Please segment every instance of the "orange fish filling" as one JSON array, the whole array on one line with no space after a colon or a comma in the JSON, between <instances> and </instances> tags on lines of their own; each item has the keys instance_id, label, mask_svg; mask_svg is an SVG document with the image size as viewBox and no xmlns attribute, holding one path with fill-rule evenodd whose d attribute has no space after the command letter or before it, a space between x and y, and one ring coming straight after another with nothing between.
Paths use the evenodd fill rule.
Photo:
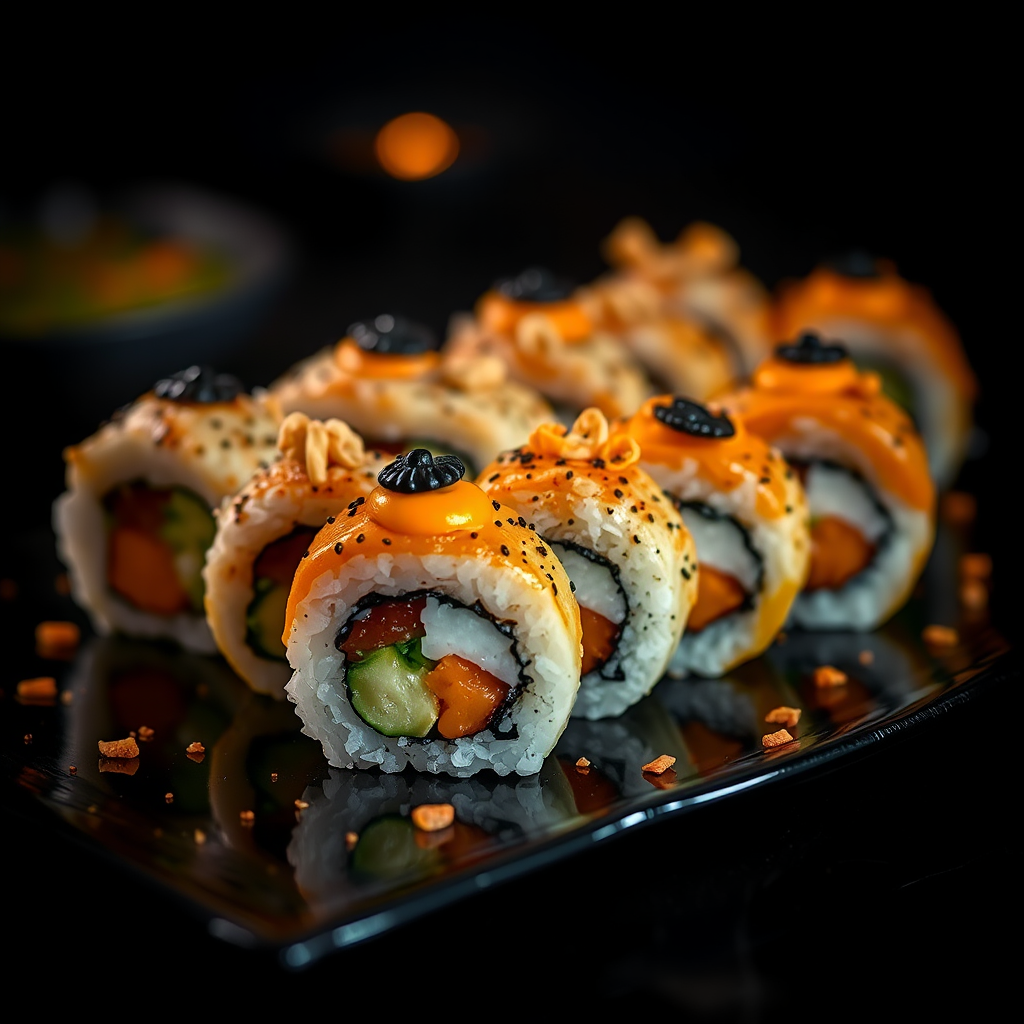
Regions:
<instances>
[{"instance_id":1,"label":"orange fish filling","mask_svg":"<svg viewBox=\"0 0 1024 1024\"><path fill-rule=\"evenodd\" d=\"M719 619L741 607L746 600L747 594L741 583L733 576L701 563L699 573L697 598L688 618L686 627L689 632L697 632Z\"/></svg>"},{"instance_id":2,"label":"orange fish filling","mask_svg":"<svg viewBox=\"0 0 1024 1024\"><path fill-rule=\"evenodd\" d=\"M809 592L820 589L838 589L867 566L874 556L876 549L852 524L836 516L826 516L813 521L811 529L811 567L805 590Z\"/></svg>"},{"instance_id":3,"label":"orange fish filling","mask_svg":"<svg viewBox=\"0 0 1024 1024\"><path fill-rule=\"evenodd\" d=\"M190 599L178 577L171 548L159 537L140 528L120 525L111 532L108 555L108 581L111 588L142 610L153 614L170 615L186 611L190 608Z\"/></svg>"},{"instance_id":4,"label":"orange fish filling","mask_svg":"<svg viewBox=\"0 0 1024 1024\"><path fill-rule=\"evenodd\" d=\"M492 674L455 654L449 654L440 659L437 664L425 677L424 682L439 700L440 710L437 726L440 736L450 739L473 734L485 728L508 693L509 686Z\"/></svg>"},{"instance_id":5,"label":"orange fish filling","mask_svg":"<svg viewBox=\"0 0 1024 1024\"><path fill-rule=\"evenodd\" d=\"M580 605L583 651L581 677L604 664L614 651L621 632L620 626L596 612Z\"/></svg>"}]
</instances>

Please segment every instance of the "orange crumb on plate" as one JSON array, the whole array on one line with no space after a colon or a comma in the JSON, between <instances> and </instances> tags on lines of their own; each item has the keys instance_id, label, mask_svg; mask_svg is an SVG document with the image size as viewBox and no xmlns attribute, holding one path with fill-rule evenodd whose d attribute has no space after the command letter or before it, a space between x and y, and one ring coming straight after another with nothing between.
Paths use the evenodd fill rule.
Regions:
<instances>
[{"instance_id":1,"label":"orange crumb on plate","mask_svg":"<svg viewBox=\"0 0 1024 1024\"><path fill-rule=\"evenodd\" d=\"M130 736L122 739L107 741L98 741L98 748L101 755L105 757L124 758L138 758L139 750L136 740Z\"/></svg>"},{"instance_id":2,"label":"orange crumb on plate","mask_svg":"<svg viewBox=\"0 0 1024 1024\"><path fill-rule=\"evenodd\" d=\"M345 842L346 848L349 852L358 844L358 833L349 830L345 835Z\"/></svg>"},{"instance_id":3,"label":"orange crumb on plate","mask_svg":"<svg viewBox=\"0 0 1024 1024\"><path fill-rule=\"evenodd\" d=\"M986 584L980 578L968 578L963 581L958 592L960 602L966 609L977 610L987 607L989 594Z\"/></svg>"},{"instance_id":4,"label":"orange crumb on plate","mask_svg":"<svg viewBox=\"0 0 1024 1024\"><path fill-rule=\"evenodd\" d=\"M779 724L789 728L796 726L800 719L802 713L801 709L787 706L779 706L770 710L765 717L765 722L773 724Z\"/></svg>"},{"instance_id":5,"label":"orange crumb on plate","mask_svg":"<svg viewBox=\"0 0 1024 1024\"><path fill-rule=\"evenodd\" d=\"M37 652L41 657L61 657L74 653L80 643L80 629L76 624L68 621L55 621L49 620L38 623L35 630L35 637Z\"/></svg>"},{"instance_id":6,"label":"orange crumb on plate","mask_svg":"<svg viewBox=\"0 0 1024 1024\"><path fill-rule=\"evenodd\" d=\"M866 666L872 664L875 658L874 652L869 649L864 649L858 653L858 662L862 665Z\"/></svg>"},{"instance_id":7,"label":"orange crumb on plate","mask_svg":"<svg viewBox=\"0 0 1024 1024\"><path fill-rule=\"evenodd\" d=\"M959 641L959 634L955 628L937 624L931 624L923 628L921 636L926 644L938 647L952 647Z\"/></svg>"},{"instance_id":8,"label":"orange crumb on plate","mask_svg":"<svg viewBox=\"0 0 1024 1024\"><path fill-rule=\"evenodd\" d=\"M43 676L19 681L16 690L17 697L21 700L28 701L48 701L55 700L57 695L56 679L51 676Z\"/></svg>"},{"instance_id":9,"label":"orange crumb on plate","mask_svg":"<svg viewBox=\"0 0 1024 1024\"><path fill-rule=\"evenodd\" d=\"M659 775L664 773L675 764L676 760L674 756L663 754L643 766L642 771L646 773L658 774Z\"/></svg>"},{"instance_id":10,"label":"orange crumb on plate","mask_svg":"<svg viewBox=\"0 0 1024 1024\"><path fill-rule=\"evenodd\" d=\"M959 564L959 568L961 576L968 579L986 579L990 577L992 572L992 558L988 553L975 552L962 555Z\"/></svg>"},{"instance_id":11,"label":"orange crumb on plate","mask_svg":"<svg viewBox=\"0 0 1024 1024\"><path fill-rule=\"evenodd\" d=\"M205 753L205 747L200 741L192 741L186 748L186 753L192 754Z\"/></svg>"},{"instance_id":12,"label":"orange crumb on plate","mask_svg":"<svg viewBox=\"0 0 1024 1024\"><path fill-rule=\"evenodd\" d=\"M437 831L448 827L453 823L455 815L454 807L449 802L439 804L420 804L411 811L412 820L416 827L424 831Z\"/></svg>"},{"instance_id":13,"label":"orange crumb on plate","mask_svg":"<svg viewBox=\"0 0 1024 1024\"><path fill-rule=\"evenodd\" d=\"M814 682L817 687L827 687L840 686L845 684L849 681L846 673L835 667L830 665L823 665L816 668L814 672Z\"/></svg>"},{"instance_id":14,"label":"orange crumb on plate","mask_svg":"<svg viewBox=\"0 0 1024 1024\"><path fill-rule=\"evenodd\" d=\"M138 738L143 741L148 741L153 737L154 733L153 729L145 725L141 725L138 730Z\"/></svg>"},{"instance_id":15,"label":"orange crumb on plate","mask_svg":"<svg viewBox=\"0 0 1024 1024\"><path fill-rule=\"evenodd\" d=\"M772 748L780 746L793 741L793 736L784 728L775 732L762 736L762 745L767 748Z\"/></svg>"}]
</instances>

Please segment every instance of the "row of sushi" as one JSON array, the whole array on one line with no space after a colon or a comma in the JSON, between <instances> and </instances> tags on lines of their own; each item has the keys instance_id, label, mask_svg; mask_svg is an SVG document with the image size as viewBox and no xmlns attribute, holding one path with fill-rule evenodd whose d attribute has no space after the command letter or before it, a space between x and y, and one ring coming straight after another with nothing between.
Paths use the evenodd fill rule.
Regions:
<instances>
[{"instance_id":1,"label":"row of sushi","mask_svg":"<svg viewBox=\"0 0 1024 1024\"><path fill-rule=\"evenodd\" d=\"M622 714L667 674L715 677L762 653L785 627L873 630L905 603L923 568L934 538L936 485L924 440L907 411L884 394L880 374L858 368L848 348L807 329L773 348L741 383L704 401L671 390L645 395L612 413L595 401L572 415L514 376L496 350L441 353L425 344L417 326L387 315L354 326L335 348L306 361L269 388L246 393L238 380L196 366L161 382L66 454L68 487L55 504L54 524L75 597L101 631L174 639L190 650L221 654L253 689L294 702L305 733L319 741L330 764L470 776L487 767L502 775L536 773L572 716L596 719ZM497 289L491 298L540 355L568 330L583 305L560 297L511 296Z\"/></svg>"}]
</instances>

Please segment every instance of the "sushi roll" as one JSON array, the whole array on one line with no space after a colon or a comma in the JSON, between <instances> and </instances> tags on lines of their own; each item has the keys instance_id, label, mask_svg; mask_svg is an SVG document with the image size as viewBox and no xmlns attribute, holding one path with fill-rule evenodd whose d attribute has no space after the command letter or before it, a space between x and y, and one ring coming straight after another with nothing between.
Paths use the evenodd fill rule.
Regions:
<instances>
[{"instance_id":1,"label":"sushi roll","mask_svg":"<svg viewBox=\"0 0 1024 1024\"><path fill-rule=\"evenodd\" d=\"M395 454L418 447L457 455L472 472L505 448L521 443L534 427L552 416L551 407L535 389L510 379L500 359L467 357L438 351L438 339L429 328L402 317L384 314L352 324L341 341L300 362L271 386L270 392L280 403L283 414L299 411L319 420L341 419L360 435L368 447Z\"/></svg>"},{"instance_id":2,"label":"sushi roll","mask_svg":"<svg viewBox=\"0 0 1024 1024\"><path fill-rule=\"evenodd\" d=\"M570 429L553 422L536 429L526 445L506 452L482 470L477 482L491 498L514 509L534 526L544 545L559 558L571 579L580 611L583 634L582 680L572 715L592 719L616 716L650 692L663 675L680 640L697 593L696 553L693 540L678 511L639 463L640 449L634 440L625 436L610 439L608 421L596 408L584 411Z\"/></svg>"},{"instance_id":3,"label":"sushi roll","mask_svg":"<svg viewBox=\"0 0 1024 1024\"><path fill-rule=\"evenodd\" d=\"M807 329L826 337L840 339L859 369L878 372L886 394L909 412L925 442L931 475L940 491L952 485L967 455L973 429L973 410L979 388L956 328L936 303L928 290L901 277L893 262L854 252L816 267L807 277L782 283L778 288L774 311L773 338L794 338Z\"/></svg>"},{"instance_id":4,"label":"sushi roll","mask_svg":"<svg viewBox=\"0 0 1024 1024\"><path fill-rule=\"evenodd\" d=\"M546 268L530 268L515 277L500 279L478 299L473 315L453 317L444 349L468 359L489 356L499 358L513 378L542 393L555 409L557 419L569 425L585 408L596 407L609 418L630 415L653 390L643 366L615 337L598 329L569 283L557 279Z\"/></svg>"},{"instance_id":5,"label":"sushi roll","mask_svg":"<svg viewBox=\"0 0 1024 1024\"><path fill-rule=\"evenodd\" d=\"M619 427L639 443L642 465L676 506L695 542L699 570L697 598L670 666L671 673L716 677L761 654L776 637L805 581L809 565L810 545L808 508L801 483L781 453L747 427L741 417L726 414L681 397L668 395L653 398Z\"/></svg>"},{"instance_id":6,"label":"sushi roll","mask_svg":"<svg viewBox=\"0 0 1024 1024\"><path fill-rule=\"evenodd\" d=\"M872 630L888 620L909 598L930 554L935 534L936 492L922 438L904 410L882 393L880 377L872 372L859 372L843 343L824 342L818 334L807 331L794 342L777 345L774 354L755 371L751 385L721 399L723 407L744 420L749 430L780 449L803 480L811 518L811 555L809 576L791 611L793 623L809 629Z\"/></svg>"},{"instance_id":7,"label":"sushi roll","mask_svg":"<svg viewBox=\"0 0 1024 1024\"><path fill-rule=\"evenodd\" d=\"M291 674L281 639L286 601L296 566L329 516L344 516L359 498L365 498L376 484L378 471L390 460L383 453L366 450L360 437L340 420L317 421L295 411L281 423L277 443L279 455L271 465L258 471L236 495L226 499L218 510L216 535L207 553L203 571L206 617L220 652L244 681L257 691L285 700L284 687Z\"/></svg>"},{"instance_id":8,"label":"sushi roll","mask_svg":"<svg viewBox=\"0 0 1024 1024\"><path fill-rule=\"evenodd\" d=\"M390 774L409 766L421 772L467 777L487 768L500 775L537 773L567 723L581 681L581 617L563 566L516 511L488 498L478 486L462 479L465 469L455 455L432 456L426 449L413 449L379 471L377 488L349 514L323 526L296 572L288 600L284 638L293 673L285 688L309 736L319 742L333 767L377 767Z\"/></svg>"},{"instance_id":9,"label":"sushi roll","mask_svg":"<svg viewBox=\"0 0 1024 1024\"><path fill-rule=\"evenodd\" d=\"M673 307L655 284L639 278L610 275L580 290L580 301L598 326L621 341L642 364L656 391L687 395L697 401L705 402L719 393L735 388L745 373L743 362L720 334L698 319Z\"/></svg>"},{"instance_id":10,"label":"sushi roll","mask_svg":"<svg viewBox=\"0 0 1024 1024\"><path fill-rule=\"evenodd\" d=\"M670 307L685 315L694 317L715 333L731 349L741 377L746 377L771 350L772 296L759 279L740 264L739 246L731 236L715 225L698 221L689 225L670 243L662 243L647 222L637 217L628 217L619 222L603 243L603 254L615 272L624 279L638 279L654 285L665 297Z\"/></svg>"},{"instance_id":11,"label":"sushi roll","mask_svg":"<svg viewBox=\"0 0 1024 1024\"><path fill-rule=\"evenodd\" d=\"M60 557L68 569L73 599L87 612L97 633L173 640L192 653L213 654L218 650L205 616L203 564L216 532L215 511L223 499L236 493L260 467L275 459L280 413L269 396L247 394L235 377L195 366L157 382L154 388L123 409L85 441L65 449L66 488L53 505L53 523Z\"/></svg>"}]
</instances>

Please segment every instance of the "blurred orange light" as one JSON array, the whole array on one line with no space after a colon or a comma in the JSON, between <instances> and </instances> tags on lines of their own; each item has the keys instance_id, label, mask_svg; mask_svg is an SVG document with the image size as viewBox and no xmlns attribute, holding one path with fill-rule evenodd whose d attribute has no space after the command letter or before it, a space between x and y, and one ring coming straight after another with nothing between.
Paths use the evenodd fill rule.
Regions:
<instances>
[{"instance_id":1,"label":"blurred orange light","mask_svg":"<svg viewBox=\"0 0 1024 1024\"><path fill-rule=\"evenodd\" d=\"M451 166L459 152L459 141L452 128L436 116L423 112L412 112L398 117L385 124L377 134L374 146L377 157L384 170L393 177L405 180L418 180L435 176Z\"/></svg>"}]
</instances>

